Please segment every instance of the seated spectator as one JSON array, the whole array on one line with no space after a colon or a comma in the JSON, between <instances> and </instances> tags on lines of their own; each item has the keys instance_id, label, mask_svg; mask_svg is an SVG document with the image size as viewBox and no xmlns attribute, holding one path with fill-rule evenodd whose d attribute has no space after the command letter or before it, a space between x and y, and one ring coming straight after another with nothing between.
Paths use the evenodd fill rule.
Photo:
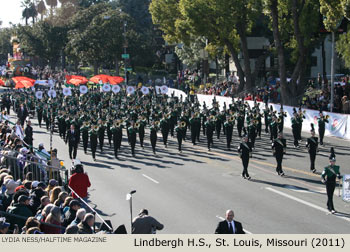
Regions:
<instances>
[{"instance_id":1,"label":"seated spectator","mask_svg":"<svg viewBox=\"0 0 350 252\"><path fill-rule=\"evenodd\" d=\"M49 204L50 204L50 202L49 197L45 195L46 196L42 196L40 200L40 204L37 209L36 215L35 216L38 220L42 220L42 212L45 207Z\"/></svg>"},{"instance_id":2,"label":"seated spectator","mask_svg":"<svg viewBox=\"0 0 350 252\"><path fill-rule=\"evenodd\" d=\"M42 189L42 187L35 186L34 189L32 189L31 194L30 193L31 197L30 206L33 213L34 214L36 214L41 203L41 198L45 196L46 196L46 192ZM32 181L32 186L33 188L33 183L36 185L35 181L33 182Z\"/></svg>"},{"instance_id":3,"label":"seated spectator","mask_svg":"<svg viewBox=\"0 0 350 252\"><path fill-rule=\"evenodd\" d=\"M66 192L60 192L60 193L57 200L54 202L54 206L55 205L61 208L61 210L64 203L65 199L68 195L68 193Z\"/></svg>"},{"instance_id":4,"label":"seated spectator","mask_svg":"<svg viewBox=\"0 0 350 252\"><path fill-rule=\"evenodd\" d=\"M59 207L55 206L54 205L51 209L50 213L45 220L45 223L50 224L52 224L51 225L47 225L43 224L41 230L46 234L61 234L62 229L61 228L61 212ZM52 225L56 225L54 226L50 226Z\"/></svg>"},{"instance_id":5,"label":"seated spectator","mask_svg":"<svg viewBox=\"0 0 350 252\"><path fill-rule=\"evenodd\" d=\"M43 234L45 233L41 232L40 228L36 227L33 227L31 228L26 231L26 234Z\"/></svg>"},{"instance_id":6,"label":"seated spectator","mask_svg":"<svg viewBox=\"0 0 350 252\"><path fill-rule=\"evenodd\" d=\"M8 209L8 213L12 215L18 215L16 216L10 216L9 221L11 224L12 229L16 223L17 224L20 231L24 227L26 222L27 218L33 216L33 214L30 208L29 207L29 203L30 199L29 197L25 195L21 195L18 199L18 203L15 203L13 207L9 207ZM19 218L22 217L24 218Z\"/></svg>"},{"instance_id":7,"label":"seated spectator","mask_svg":"<svg viewBox=\"0 0 350 252\"><path fill-rule=\"evenodd\" d=\"M10 223L6 222L6 219L4 218L0 218L0 234L7 234L10 226Z\"/></svg>"},{"instance_id":8,"label":"seated spectator","mask_svg":"<svg viewBox=\"0 0 350 252\"><path fill-rule=\"evenodd\" d=\"M29 217L26 222L25 225L22 230L22 234L25 234L30 228L35 227L39 228L40 226L40 222L34 217Z\"/></svg>"},{"instance_id":9,"label":"seated spectator","mask_svg":"<svg viewBox=\"0 0 350 252\"><path fill-rule=\"evenodd\" d=\"M76 217L77 210L80 209L81 205L78 200L72 200L69 205L69 209L65 214L64 220L63 222L63 226L67 227Z\"/></svg>"},{"instance_id":10,"label":"seated spectator","mask_svg":"<svg viewBox=\"0 0 350 252\"><path fill-rule=\"evenodd\" d=\"M77 225L78 229L78 233L81 234L93 234L93 228L95 220L94 219L94 215L90 213L88 214L86 214L84 220L80 223Z\"/></svg>"},{"instance_id":11,"label":"seated spectator","mask_svg":"<svg viewBox=\"0 0 350 252\"><path fill-rule=\"evenodd\" d=\"M54 204L48 203L50 204L48 204L43 208L40 221L45 222L46 219L50 213L52 208L54 207Z\"/></svg>"},{"instance_id":12,"label":"seated spectator","mask_svg":"<svg viewBox=\"0 0 350 252\"><path fill-rule=\"evenodd\" d=\"M68 226L64 234L78 234L79 229L78 226L74 225L70 225L72 226Z\"/></svg>"},{"instance_id":13,"label":"seated spectator","mask_svg":"<svg viewBox=\"0 0 350 252\"><path fill-rule=\"evenodd\" d=\"M69 224L69 226L76 225L77 225L84 220L86 214L86 210L84 208L80 208L80 210L79 208L76 214L76 218Z\"/></svg>"},{"instance_id":14,"label":"seated spectator","mask_svg":"<svg viewBox=\"0 0 350 252\"><path fill-rule=\"evenodd\" d=\"M66 198L62 206L62 212L64 216L65 214L69 209L69 205L70 203L73 199L73 197L70 196L66 197Z\"/></svg>"},{"instance_id":15,"label":"seated spectator","mask_svg":"<svg viewBox=\"0 0 350 252\"><path fill-rule=\"evenodd\" d=\"M50 201L53 205L54 204L62 190L61 189L59 186L57 186L53 188L51 193L50 196Z\"/></svg>"}]
</instances>

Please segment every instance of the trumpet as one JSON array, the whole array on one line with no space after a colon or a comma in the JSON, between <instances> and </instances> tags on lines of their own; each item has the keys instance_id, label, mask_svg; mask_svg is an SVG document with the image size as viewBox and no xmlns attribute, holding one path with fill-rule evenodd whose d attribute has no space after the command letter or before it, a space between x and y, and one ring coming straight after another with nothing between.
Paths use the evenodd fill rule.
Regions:
<instances>
[{"instance_id":1,"label":"trumpet","mask_svg":"<svg viewBox=\"0 0 350 252\"><path fill-rule=\"evenodd\" d=\"M185 121L181 121L180 126L182 128L186 127L186 122Z\"/></svg>"},{"instance_id":2,"label":"trumpet","mask_svg":"<svg viewBox=\"0 0 350 252\"><path fill-rule=\"evenodd\" d=\"M139 128L140 126L140 125L137 121L134 125L134 128Z\"/></svg>"},{"instance_id":3,"label":"trumpet","mask_svg":"<svg viewBox=\"0 0 350 252\"><path fill-rule=\"evenodd\" d=\"M233 122L235 119L234 115L233 117L232 115L228 120L229 122Z\"/></svg>"},{"instance_id":4,"label":"trumpet","mask_svg":"<svg viewBox=\"0 0 350 252\"><path fill-rule=\"evenodd\" d=\"M329 119L329 115L326 115L325 118L326 119L328 120Z\"/></svg>"},{"instance_id":5,"label":"trumpet","mask_svg":"<svg viewBox=\"0 0 350 252\"><path fill-rule=\"evenodd\" d=\"M159 127L160 123L160 121L155 121L155 123L154 123L156 127Z\"/></svg>"}]
</instances>

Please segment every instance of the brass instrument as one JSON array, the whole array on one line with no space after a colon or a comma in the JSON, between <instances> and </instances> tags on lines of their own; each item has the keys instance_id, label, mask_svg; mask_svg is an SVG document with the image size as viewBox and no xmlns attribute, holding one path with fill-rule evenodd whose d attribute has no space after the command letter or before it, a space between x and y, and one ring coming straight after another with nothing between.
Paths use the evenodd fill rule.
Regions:
<instances>
[{"instance_id":1,"label":"brass instrument","mask_svg":"<svg viewBox=\"0 0 350 252\"><path fill-rule=\"evenodd\" d=\"M199 112L195 112L194 115L194 117L199 117L200 113L199 115Z\"/></svg>"},{"instance_id":2,"label":"brass instrument","mask_svg":"<svg viewBox=\"0 0 350 252\"><path fill-rule=\"evenodd\" d=\"M235 119L234 115L233 117L232 115L228 120L229 122L233 122Z\"/></svg>"},{"instance_id":3,"label":"brass instrument","mask_svg":"<svg viewBox=\"0 0 350 252\"><path fill-rule=\"evenodd\" d=\"M186 122L185 121L181 121L180 126L182 128L186 127Z\"/></svg>"},{"instance_id":4,"label":"brass instrument","mask_svg":"<svg viewBox=\"0 0 350 252\"><path fill-rule=\"evenodd\" d=\"M137 122L133 125L135 126L133 127L138 129L140 126L141 125Z\"/></svg>"},{"instance_id":5,"label":"brass instrument","mask_svg":"<svg viewBox=\"0 0 350 252\"><path fill-rule=\"evenodd\" d=\"M95 132L96 131L99 129L99 126L97 125L93 125L92 128Z\"/></svg>"},{"instance_id":6,"label":"brass instrument","mask_svg":"<svg viewBox=\"0 0 350 252\"><path fill-rule=\"evenodd\" d=\"M329 119L329 115L326 115L325 118L326 119L328 120Z\"/></svg>"},{"instance_id":7,"label":"brass instrument","mask_svg":"<svg viewBox=\"0 0 350 252\"><path fill-rule=\"evenodd\" d=\"M156 127L159 127L160 123L160 121L155 121L155 123L154 123Z\"/></svg>"}]
</instances>

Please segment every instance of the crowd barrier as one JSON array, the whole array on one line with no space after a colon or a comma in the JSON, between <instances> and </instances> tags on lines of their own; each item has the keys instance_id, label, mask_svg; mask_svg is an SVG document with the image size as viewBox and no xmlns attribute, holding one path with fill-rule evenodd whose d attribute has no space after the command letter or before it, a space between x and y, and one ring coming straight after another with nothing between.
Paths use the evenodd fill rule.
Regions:
<instances>
[{"instance_id":1,"label":"crowd barrier","mask_svg":"<svg viewBox=\"0 0 350 252\"><path fill-rule=\"evenodd\" d=\"M350 116L348 115L328 112L323 112L324 116L329 116L329 123L326 123L325 136L331 136L338 137L344 139L350 139ZM318 123L317 119L319 116L319 111L308 109L303 109L305 112L305 118L303 122L302 132L310 132L311 128L311 124L312 122L317 133L318 131ZM211 108L214 95L207 95L197 94L197 98L201 106L205 103L207 108ZM287 128L291 128L291 119L293 116L293 107L289 106L283 106L283 110L287 115L284 122L284 126ZM230 103L232 105L232 98L230 97L216 96L216 101L218 102L220 109L224 109L223 108L225 102L228 109ZM174 94L174 96L178 97L182 94L184 100L187 96L183 91L175 89L169 88L168 91L168 95ZM272 106L274 110L280 111L280 105L278 104L269 103L269 107ZM258 102L261 112L265 109L265 103L261 102ZM255 104L253 101L247 101L251 107Z\"/></svg>"}]
</instances>

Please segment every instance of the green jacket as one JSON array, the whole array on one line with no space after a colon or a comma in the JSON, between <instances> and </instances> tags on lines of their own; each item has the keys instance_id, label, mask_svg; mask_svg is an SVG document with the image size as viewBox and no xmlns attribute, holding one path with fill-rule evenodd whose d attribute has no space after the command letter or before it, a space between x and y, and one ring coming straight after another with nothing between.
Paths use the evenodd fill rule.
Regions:
<instances>
[{"instance_id":1,"label":"green jacket","mask_svg":"<svg viewBox=\"0 0 350 252\"><path fill-rule=\"evenodd\" d=\"M33 214L29 207L23 204L22 204L16 203L18 204L14 204L14 206L7 211L11 214L22 216L24 217L23 219L12 216L10 218L10 222L12 225L17 224L20 230L22 229L26 222L27 218L33 216Z\"/></svg>"},{"instance_id":2,"label":"green jacket","mask_svg":"<svg viewBox=\"0 0 350 252\"><path fill-rule=\"evenodd\" d=\"M326 179L327 176L327 180L335 180L335 178L336 176L340 178L340 167L336 165L333 166L333 167L330 165L325 167L323 173L322 171L321 177L324 179Z\"/></svg>"}]
</instances>

